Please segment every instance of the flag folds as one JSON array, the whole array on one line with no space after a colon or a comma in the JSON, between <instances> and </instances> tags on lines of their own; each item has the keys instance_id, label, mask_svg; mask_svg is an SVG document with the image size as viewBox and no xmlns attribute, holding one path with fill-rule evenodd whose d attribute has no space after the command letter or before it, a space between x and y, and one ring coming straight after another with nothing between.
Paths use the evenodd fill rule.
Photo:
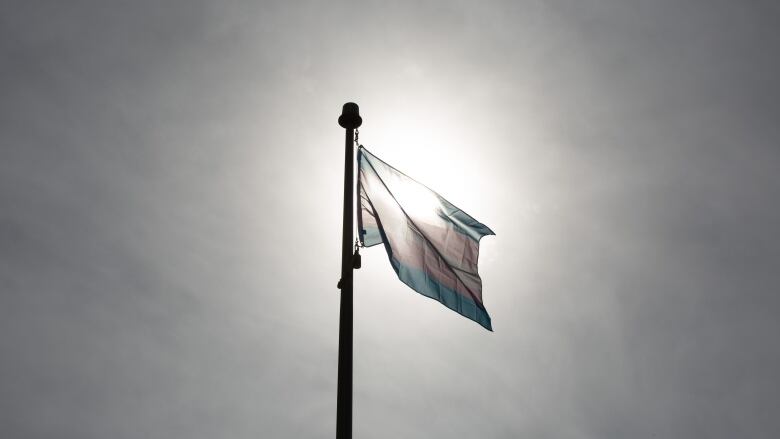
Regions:
<instances>
[{"instance_id":1,"label":"flag folds","mask_svg":"<svg viewBox=\"0 0 780 439\"><path fill-rule=\"evenodd\" d=\"M475 321L492 332L491 320L482 302L481 281L477 269L479 242L484 235L495 235L490 229L450 203L435 192L407 176L379 159L361 146L358 151L358 188L360 200L358 222L360 240L366 248L383 242L391 263L400 280L419 293L439 301L449 308Z\"/></svg>"}]
</instances>

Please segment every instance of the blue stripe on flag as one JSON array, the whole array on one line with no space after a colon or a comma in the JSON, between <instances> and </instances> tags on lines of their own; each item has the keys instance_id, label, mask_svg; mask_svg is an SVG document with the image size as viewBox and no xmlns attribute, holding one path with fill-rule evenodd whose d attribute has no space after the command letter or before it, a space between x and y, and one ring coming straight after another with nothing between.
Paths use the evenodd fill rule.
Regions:
<instances>
[{"instance_id":1,"label":"blue stripe on flag","mask_svg":"<svg viewBox=\"0 0 780 439\"><path fill-rule=\"evenodd\" d=\"M390 261L400 280L419 293L440 302L449 308L470 319L475 321L488 330L492 331L492 326L491 319L486 310L475 302L472 298L462 295L455 291L438 282L421 270L409 267L399 262L391 257Z\"/></svg>"}]
</instances>

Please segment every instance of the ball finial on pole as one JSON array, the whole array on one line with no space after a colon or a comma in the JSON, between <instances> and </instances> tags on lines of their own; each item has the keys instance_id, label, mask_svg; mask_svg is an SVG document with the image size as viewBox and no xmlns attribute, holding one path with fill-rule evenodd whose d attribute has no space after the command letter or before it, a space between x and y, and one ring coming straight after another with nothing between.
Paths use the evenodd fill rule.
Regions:
<instances>
[{"instance_id":1,"label":"ball finial on pole","mask_svg":"<svg viewBox=\"0 0 780 439\"><path fill-rule=\"evenodd\" d=\"M359 113L359 108L357 104L352 102L348 102L343 105L342 113L338 120L340 126L346 129L354 129L360 127L362 123L362 119Z\"/></svg>"}]
</instances>

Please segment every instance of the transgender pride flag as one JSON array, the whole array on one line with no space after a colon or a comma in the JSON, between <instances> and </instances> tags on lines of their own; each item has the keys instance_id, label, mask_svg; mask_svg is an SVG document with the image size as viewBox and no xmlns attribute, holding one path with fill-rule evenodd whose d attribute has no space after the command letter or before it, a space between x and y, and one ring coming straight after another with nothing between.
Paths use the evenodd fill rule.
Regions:
<instances>
[{"instance_id":1,"label":"transgender pride flag","mask_svg":"<svg viewBox=\"0 0 780 439\"><path fill-rule=\"evenodd\" d=\"M358 217L359 239L366 247L384 243L390 261L400 280L419 293L439 301L449 308L477 322L492 332L491 320L483 304L481 292L482 287L477 268L479 241L485 235L495 235L490 229L450 203L433 191L387 164L360 146L358 151L360 211Z\"/></svg>"}]
</instances>

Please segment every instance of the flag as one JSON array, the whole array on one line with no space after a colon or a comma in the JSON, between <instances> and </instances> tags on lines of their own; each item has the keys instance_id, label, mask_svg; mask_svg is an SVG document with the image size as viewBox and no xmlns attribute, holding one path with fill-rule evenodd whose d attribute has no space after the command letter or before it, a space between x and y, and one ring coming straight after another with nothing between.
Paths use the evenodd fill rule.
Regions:
<instances>
[{"instance_id":1,"label":"flag","mask_svg":"<svg viewBox=\"0 0 780 439\"><path fill-rule=\"evenodd\" d=\"M360 202L358 220L360 241L367 247L383 243L391 263L400 280L419 293L439 301L446 306L492 331L491 320L483 304L481 291L482 287L477 268L479 241L485 235L495 235L491 230L425 186L407 176L381 160L361 146L358 150L358 186Z\"/></svg>"}]
</instances>

